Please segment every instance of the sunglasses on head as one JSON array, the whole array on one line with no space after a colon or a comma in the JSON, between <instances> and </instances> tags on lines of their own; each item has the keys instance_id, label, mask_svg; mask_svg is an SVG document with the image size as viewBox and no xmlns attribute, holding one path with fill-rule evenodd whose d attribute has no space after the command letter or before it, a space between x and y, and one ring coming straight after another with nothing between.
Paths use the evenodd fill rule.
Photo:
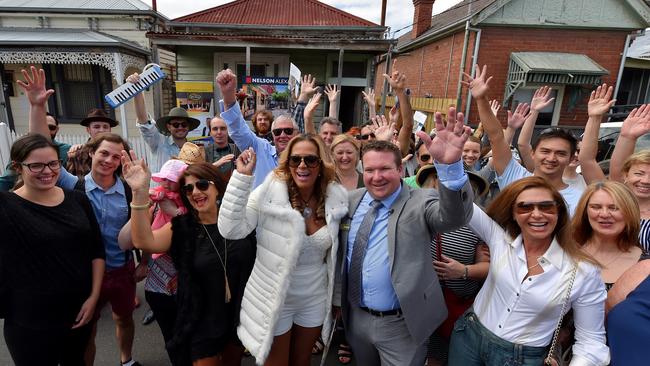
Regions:
<instances>
[{"instance_id":1,"label":"sunglasses on head","mask_svg":"<svg viewBox=\"0 0 650 366\"><path fill-rule=\"evenodd\" d=\"M318 156L312 155L301 156L299 155L291 155L288 160L289 166L294 168L299 166L303 161L307 167L312 168L319 166L321 160Z\"/></svg>"},{"instance_id":2,"label":"sunglasses on head","mask_svg":"<svg viewBox=\"0 0 650 366\"><path fill-rule=\"evenodd\" d=\"M49 125L48 123L48 128L50 131L54 131L59 127L56 125Z\"/></svg>"},{"instance_id":3,"label":"sunglasses on head","mask_svg":"<svg viewBox=\"0 0 650 366\"><path fill-rule=\"evenodd\" d=\"M375 134L373 133L369 133L371 134L363 134L357 135L355 136L357 140L368 140L370 138L375 138Z\"/></svg>"},{"instance_id":4,"label":"sunglasses on head","mask_svg":"<svg viewBox=\"0 0 650 366\"><path fill-rule=\"evenodd\" d=\"M431 157L431 155L427 154L422 154L424 155L420 155L420 160L426 162L430 161Z\"/></svg>"},{"instance_id":5,"label":"sunglasses on head","mask_svg":"<svg viewBox=\"0 0 650 366\"><path fill-rule=\"evenodd\" d=\"M197 189L201 191L205 191L209 188L210 184L214 185L214 182L210 181L206 179L198 179L194 184L190 183L187 184L182 187L183 192L186 194L191 194L194 190L195 185Z\"/></svg>"},{"instance_id":6,"label":"sunglasses on head","mask_svg":"<svg viewBox=\"0 0 650 366\"><path fill-rule=\"evenodd\" d=\"M183 127L181 128L187 128L188 126L187 122L173 122L169 124L175 128Z\"/></svg>"},{"instance_id":7,"label":"sunglasses on head","mask_svg":"<svg viewBox=\"0 0 650 366\"><path fill-rule=\"evenodd\" d=\"M515 205L514 209L515 213L520 214L525 214L533 212L537 208L540 212L548 214L554 214L558 213L558 206L557 202L553 201L543 201L539 202L519 202Z\"/></svg>"},{"instance_id":8,"label":"sunglasses on head","mask_svg":"<svg viewBox=\"0 0 650 366\"><path fill-rule=\"evenodd\" d=\"M294 128L278 128L272 130L273 135L277 137L278 136L280 136L283 131L285 135L289 136L293 134L294 130Z\"/></svg>"}]
</instances>

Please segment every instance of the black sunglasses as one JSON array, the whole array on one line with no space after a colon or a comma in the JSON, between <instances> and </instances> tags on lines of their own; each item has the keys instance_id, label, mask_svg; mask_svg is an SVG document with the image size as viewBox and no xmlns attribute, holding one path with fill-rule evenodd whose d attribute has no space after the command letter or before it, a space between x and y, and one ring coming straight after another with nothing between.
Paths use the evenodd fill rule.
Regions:
<instances>
[{"instance_id":1,"label":"black sunglasses","mask_svg":"<svg viewBox=\"0 0 650 366\"><path fill-rule=\"evenodd\" d=\"M533 212L537 208L540 212L548 214L556 214L558 211L558 203L554 201L543 201L541 202L519 202L515 205L514 209L515 213L520 214L525 214Z\"/></svg>"},{"instance_id":2,"label":"black sunglasses","mask_svg":"<svg viewBox=\"0 0 650 366\"><path fill-rule=\"evenodd\" d=\"M370 138L375 138L375 134L373 133L369 133L371 134L363 134L357 135L355 136L357 140L368 140Z\"/></svg>"},{"instance_id":3,"label":"black sunglasses","mask_svg":"<svg viewBox=\"0 0 650 366\"><path fill-rule=\"evenodd\" d=\"M427 154L422 154L424 155L420 155L420 160L426 162L430 161L431 157L431 155Z\"/></svg>"},{"instance_id":4,"label":"black sunglasses","mask_svg":"<svg viewBox=\"0 0 650 366\"><path fill-rule=\"evenodd\" d=\"M49 125L48 123L48 128L50 131L54 131L59 127L56 125Z\"/></svg>"},{"instance_id":5,"label":"black sunglasses","mask_svg":"<svg viewBox=\"0 0 650 366\"><path fill-rule=\"evenodd\" d=\"M169 124L175 128L184 127L182 128L187 128L188 126L189 125L185 122L173 122Z\"/></svg>"},{"instance_id":6,"label":"black sunglasses","mask_svg":"<svg viewBox=\"0 0 650 366\"><path fill-rule=\"evenodd\" d=\"M272 130L273 135L277 137L278 136L280 136L283 131L285 135L289 136L293 134L294 130L294 128L278 128Z\"/></svg>"},{"instance_id":7,"label":"black sunglasses","mask_svg":"<svg viewBox=\"0 0 650 366\"><path fill-rule=\"evenodd\" d=\"M201 191L205 191L209 188L210 184L214 185L214 182L210 181L206 179L199 179L193 184L190 183L183 186L182 188L183 192L187 195L191 194L193 192L195 185L197 189Z\"/></svg>"},{"instance_id":8,"label":"black sunglasses","mask_svg":"<svg viewBox=\"0 0 650 366\"><path fill-rule=\"evenodd\" d=\"M294 168L299 166L303 161L307 167L312 168L319 166L321 160L318 156L312 155L301 156L299 155L291 155L288 160L289 166Z\"/></svg>"}]
</instances>

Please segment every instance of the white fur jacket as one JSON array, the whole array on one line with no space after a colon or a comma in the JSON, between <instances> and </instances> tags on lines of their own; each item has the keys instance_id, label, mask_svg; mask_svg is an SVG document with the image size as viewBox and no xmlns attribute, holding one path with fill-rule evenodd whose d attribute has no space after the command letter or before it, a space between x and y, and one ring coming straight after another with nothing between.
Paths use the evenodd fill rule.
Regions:
<instances>
[{"instance_id":1,"label":"white fur jacket","mask_svg":"<svg viewBox=\"0 0 650 366\"><path fill-rule=\"evenodd\" d=\"M240 324L237 331L239 337L243 344L256 359L257 364L263 364L269 353L274 337L274 330L289 287L289 278L297 262L302 242L306 236L304 219L300 212L291 207L286 183L276 178L273 172L268 175L263 183L251 193L254 177L243 175L234 170L223 198L218 219L218 227L224 238L233 239L243 238L256 228L257 236L257 257L251 274L244 291L240 315ZM327 230L331 238L332 246L326 258L328 278L327 314L322 329L322 338L327 345L331 329L331 306L334 284L334 275L339 241L338 237L340 220L348 211L347 191L339 183L332 183L328 185L325 206Z\"/></svg>"}]
</instances>

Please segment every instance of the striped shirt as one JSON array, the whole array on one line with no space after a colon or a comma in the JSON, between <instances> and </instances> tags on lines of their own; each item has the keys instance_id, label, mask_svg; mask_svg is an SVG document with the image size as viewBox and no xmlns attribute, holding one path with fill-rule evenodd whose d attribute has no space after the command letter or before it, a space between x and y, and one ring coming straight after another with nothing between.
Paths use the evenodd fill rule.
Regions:
<instances>
[{"instance_id":1,"label":"striped shirt","mask_svg":"<svg viewBox=\"0 0 650 366\"><path fill-rule=\"evenodd\" d=\"M650 219L646 219L642 218L640 222L639 243L644 252L650 252Z\"/></svg>"},{"instance_id":2,"label":"striped shirt","mask_svg":"<svg viewBox=\"0 0 650 366\"><path fill-rule=\"evenodd\" d=\"M475 234L466 226L457 230L441 234L441 251L444 256L451 258L465 265L475 264L475 259L476 247L481 241L479 237ZM466 297L475 296L478 292L482 283L471 279L466 280L462 279L457 279L441 281L444 286L450 289L457 295L464 298ZM437 239L435 236L431 242L430 250L433 260L438 260Z\"/></svg>"}]
</instances>

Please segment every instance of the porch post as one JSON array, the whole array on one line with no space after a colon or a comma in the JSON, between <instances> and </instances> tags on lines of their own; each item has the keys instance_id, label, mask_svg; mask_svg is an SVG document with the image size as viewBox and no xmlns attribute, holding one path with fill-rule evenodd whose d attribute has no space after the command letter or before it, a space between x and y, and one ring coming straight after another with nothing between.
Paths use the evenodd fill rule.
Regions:
<instances>
[{"instance_id":1,"label":"porch post","mask_svg":"<svg viewBox=\"0 0 650 366\"><path fill-rule=\"evenodd\" d=\"M250 50L251 52L250 46L246 46L246 77L251 76L250 73L250 65L251 57Z\"/></svg>"},{"instance_id":2,"label":"porch post","mask_svg":"<svg viewBox=\"0 0 650 366\"><path fill-rule=\"evenodd\" d=\"M341 85L342 83L343 59L344 61L344 50L342 47L339 52L338 65L338 78L337 82L339 91L340 91L339 98L337 105L336 115L335 118L339 119L339 113L342 95Z\"/></svg>"},{"instance_id":3,"label":"porch post","mask_svg":"<svg viewBox=\"0 0 650 366\"><path fill-rule=\"evenodd\" d=\"M116 71L114 76L116 79L118 86L123 84L124 78L124 71L121 59L120 54L116 52L117 53L113 53L113 56L115 64L115 69ZM128 125L127 116L125 106L127 104L123 104L117 108L119 108L120 119L120 123L122 135L123 139L128 139Z\"/></svg>"}]
</instances>

